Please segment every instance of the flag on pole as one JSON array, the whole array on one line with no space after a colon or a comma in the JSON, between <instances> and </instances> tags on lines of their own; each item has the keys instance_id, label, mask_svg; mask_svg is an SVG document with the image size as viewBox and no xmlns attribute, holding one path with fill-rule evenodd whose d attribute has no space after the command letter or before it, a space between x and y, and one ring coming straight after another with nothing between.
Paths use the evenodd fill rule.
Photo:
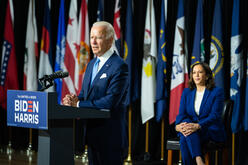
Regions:
<instances>
[{"instance_id":1,"label":"flag on pole","mask_svg":"<svg viewBox=\"0 0 248 165\"><path fill-rule=\"evenodd\" d=\"M114 49L118 52L115 52L119 55L120 55L121 49L121 31L120 16L120 0L116 0L115 7L114 19L113 24L114 29L115 33L115 45Z\"/></svg>"},{"instance_id":2,"label":"flag on pole","mask_svg":"<svg viewBox=\"0 0 248 165\"><path fill-rule=\"evenodd\" d=\"M185 54L185 45L184 34L185 26L184 7L183 0L179 0L178 5L177 21L176 22L175 33L174 46L173 51L172 68L171 81L170 92L170 96L169 117L169 123L172 124L176 119L177 114L179 113L180 99L184 88L187 87L188 79L187 57Z\"/></svg>"},{"instance_id":3,"label":"flag on pole","mask_svg":"<svg viewBox=\"0 0 248 165\"><path fill-rule=\"evenodd\" d=\"M8 0L7 5L5 19L4 36L2 48L1 72L0 83L0 94L1 92L0 99L0 106L4 109L8 108L7 107L7 90L10 89L15 89L15 90L19 88L18 83L18 77L17 66L15 50L14 39L14 32L13 30L14 20L13 5L12 0Z\"/></svg>"},{"instance_id":4,"label":"flag on pole","mask_svg":"<svg viewBox=\"0 0 248 165\"><path fill-rule=\"evenodd\" d=\"M53 73L53 69L52 50L51 30L50 19L50 8L48 0L46 0L45 3L44 17L42 31L41 46L40 51L39 66L39 70L38 77L41 78L45 75L49 75ZM50 92L54 91L54 86L49 87L51 88L46 89L47 92Z\"/></svg>"},{"instance_id":5,"label":"flag on pole","mask_svg":"<svg viewBox=\"0 0 248 165\"><path fill-rule=\"evenodd\" d=\"M60 70L64 70L64 65L65 47L65 24L64 7L64 0L61 0L60 3L59 19L58 28L57 38L56 49L56 55L55 66L54 71L56 72ZM62 99L61 97L62 89L62 79L55 79L56 86L56 90L58 97L58 103L61 103Z\"/></svg>"},{"instance_id":6,"label":"flag on pole","mask_svg":"<svg viewBox=\"0 0 248 165\"><path fill-rule=\"evenodd\" d=\"M124 59L128 65L129 74L128 79L129 77L129 87L127 101L127 105L137 100L139 96L139 93L138 88L139 90L138 79L139 75L138 74L137 63L138 65L137 59L133 54L133 15L132 0L128 0L127 3L126 21L126 25L125 27L126 31L124 45Z\"/></svg>"},{"instance_id":7,"label":"flag on pole","mask_svg":"<svg viewBox=\"0 0 248 165\"><path fill-rule=\"evenodd\" d=\"M148 0L147 3L146 19L145 23L144 42L144 52L142 68L141 99L141 110L142 122L143 124L149 120L150 119L154 117L154 106L156 94L156 79L155 72L157 56L157 49L156 32L155 15L154 11L153 0Z\"/></svg>"},{"instance_id":8,"label":"flag on pole","mask_svg":"<svg viewBox=\"0 0 248 165\"><path fill-rule=\"evenodd\" d=\"M78 40L77 42L79 46L79 48L77 51L77 56L75 66L75 85L77 93L77 95L80 93L83 81L84 75L87 65L90 60L90 52L89 29L88 13L86 0L82 0L81 5L79 20L78 36Z\"/></svg>"},{"instance_id":9,"label":"flag on pole","mask_svg":"<svg viewBox=\"0 0 248 165\"><path fill-rule=\"evenodd\" d=\"M103 19L103 1L102 0L98 0L98 4L97 17L97 21L102 21Z\"/></svg>"},{"instance_id":10,"label":"flag on pole","mask_svg":"<svg viewBox=\"0 0 248 165\"><path fill-rule=\"evenodd\" d=\"M248 53L246 57L246 63L247 61L246 66L246 83L245 98L245 106L244 113L243 122L243 126L245 131L248 131Z\"/></svg>"},{"instance_id":11,"label":"flag on pole","mask_svg":"<svg viewBox=\"0 0 248 165\"><path fill-rule=\"evenodd\" d=\"M168 94L166 84L167 86L167 70L166 66L167 66L166 47L166 21L165 12L167 15L167 0L162 0L161 9L160 31L159 44L158 49L158 53L157 72L156 91L156 99L157 103L156 110L156 120L159 121L160 121L166 108L167 104L166 99L167 101Z\"/></svg>"},{"instance_id":12,"label":"flag on pole","mask_svg":"<svg viewBox=\"0 0 248 165\"><path fill-rule=\"evenodd\" d=\"M241 128L242 127L241 114L241 91L240 89L243 78L244 73L243 72L243 54L241 46L242 38L242 37L239 30L239 0L234 0L233 3L232 23L231 40L231 66L230 71L231 75L230 88L230 96L234 103L232 117L231 126L232 130L234 133L238 132Z\"/></svg>"},{"instance_id":13,"label":"flag on pole","mask_svg":"<svg viewBox=\"0 0 248 165\"><path fill-rule=\"evenodd\" d=\"M197 10L196 17L195 31L194 38L194 42L192 54L191 59L191 65L192 65L198 62L202 62L205 61L205 57L204 42L204 33L203 16L203 4L202 0L198 0Z\"/></svg>"},{"instance_id":14,"label":"flag on pole","mask_svg":"<svg viewBox=\"0 0 248 165\"><path fill-rule=\"evenodd\" d=\"M23 81L24 81L23 85L23 89L26 90L32 91L36 91L38 87L37 74L37 65L36 67L38 56L38 45L37 28L35 14L35 2L34 0L30 0L29 3L29 7L27 24L26 41L26 49L24 57L24 74Z\"/></svg>"},{"instance_id":15,"label":"flag on pole","mask_svg":"<svg viewBox=\"0 0 248 165\"><path fill-rule=\"evenodd\" d=\"M216 87L217 86L224 88L224 70L223 66L224 62L224 53L223 44L222 23L222 7L221 0L216 0L215 2L215 6L213 20L212 34L211 38L210 57L210 67L212 70L215 76Z\"/></svg>"},{"instance_id":16,"label":"flag on pole","mask_svg":"<svg viewBox=\"0 0 248 165\"><path fill-rule=\"evenodd\" d=\"M76 85L79 82L74 80L78 80L78 76L76 72L75 71L77 65L78 67L77 60L77 51L79 50L78 37L78 31L77 12L77 0L72 0L70 4L69 14L67 30L66 39L66 45L65 52L64 61L65 71L69 72L69 76L63 79L62 88L62 99L67 93L77 94L78 86Z\"/></svg>"}]
</instances>

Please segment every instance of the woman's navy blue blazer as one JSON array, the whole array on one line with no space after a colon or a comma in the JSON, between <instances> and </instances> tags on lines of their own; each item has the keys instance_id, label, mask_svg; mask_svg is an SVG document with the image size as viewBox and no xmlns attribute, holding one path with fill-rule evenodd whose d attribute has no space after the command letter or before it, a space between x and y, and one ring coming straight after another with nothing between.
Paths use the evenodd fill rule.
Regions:
<instances>
[{"instance_id":1,"label":"woman's navy blue blazer","mask_svg":"<svg viewBox=\"0 0 248 165\"><path fill-rule=\"evenodd\" d=\"M176 124L178 124L182 122L188 122L199 123L201 127L201 131L207 131L209 136L210 140L217 141L224 141L226 137L225 129L221 118L223 109L224 99L224 91L222 88L216 87L211 90L205 89L204 95L200 106L199 116L197 115L195 111L194 104L196 92L196 88L192 90L188 88L185 88L182 94L180 104L179 113L176 118Z\"/></svg>"}]
</instances>

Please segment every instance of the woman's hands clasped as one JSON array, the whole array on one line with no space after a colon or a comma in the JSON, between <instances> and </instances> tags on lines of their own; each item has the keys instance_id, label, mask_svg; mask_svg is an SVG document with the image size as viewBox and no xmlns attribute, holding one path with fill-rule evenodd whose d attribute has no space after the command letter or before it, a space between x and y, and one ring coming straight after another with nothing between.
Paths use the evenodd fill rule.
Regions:
<instances>
[{"instance_id":1,"label":"woman's hands clasped","mask_svg":"<svg viewBox=\"0 0 248 165\"><path fill-rule=\"evenodd\" d=\"M181 123L176 125L176 131L180 132L185 136L187 136L193 133L194 132L195 132L200 129L200 125L197 123L191 123L183 122Z\"/></svg>"}]
</instances>

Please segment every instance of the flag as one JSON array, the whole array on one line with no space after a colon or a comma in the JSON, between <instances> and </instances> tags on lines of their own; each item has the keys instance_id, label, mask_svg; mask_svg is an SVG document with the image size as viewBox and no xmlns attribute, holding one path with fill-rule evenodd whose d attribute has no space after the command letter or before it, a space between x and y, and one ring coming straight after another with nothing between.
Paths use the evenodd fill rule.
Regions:
<instances>
[{"instance_id":1,"label":"flag","mask_svg":"<svg viewBox=\"0 0 248 165\"><path fill-rule=\"evenodd\" d=\"M14 20L13 5L12 0L8 0L7 5L5 19L4 36L2 50L1 72L0 83L0 94L1 92L0 99L0 106L4 109L8 108L7 107L7 90L10 89L18 89L18 79L17 66L15 50L14 39L14 32L13 30Z\"/></svg>"},{"instance_id":2,"label":"flag","mask_svg":"<svg viewBox=\"0 0 248 165\"><path fill-rule=\"evenodd\" d=\"M166 66L167 66L166 47L166 23L165 12L167 16L167 0L162 0L161 9L160 31L159 43L158 48L158 54L157 71L156 90L156 104L157 102L156 111L156 120L159 121L161 120L164 110L165 111L167 104L166 100L168 96L166 85L167 85L167 71Z\"/></svg>"},{"instance_id":3,"label":"flag","mask_svg":"<svg viewBox=\"0 0 248 165\"><path fill-rule=\"evenodd\" d=\"M179 111L180 101L181 96L184 88L187 87L188 79L187 57L185 54L185 44L184 35L185 25L184 20L185 22L184 11L184 5L183 0L179 0L178 5L177 21L176 22L175 33L174 46L173 50L172 67L171 81L170 92L170 96L169 117L169 123L171 124L176 121L176 117Z\"/></svg>"},{"instance_id":4,"label":"flag","mask_svg":"<svg viewBox=\"0 0 248 165\"><path fill-rule=\"evenodd\" d=\"M77 0L72 0L70 4L69 15L67 29L66 40L66 44L64 60L64 67L65 71L69 72L69 76L63 79L62 86L62 99L67 93L77 94L78 86L75 85L76 82L76 84L79 83L74 80L78 79L77 74L75 71L75 67L77 64L77 51L79 50L78 37L78 31L77 12Z\"/></svg>"},{"instance_id":5,"label":"flag","mask_svg":"<svg viewBox=\"0 0 248 165\"><path fill-rule=\"evenodd\" d=\"M50 24L50 8L48 4L48 0L45 1L44 17L42 31L41 46L40 51L39 66L39 70L38 77L41 78L45 75L49 75L53 73L53 69L52 50L51 29ZM49 87L51 88L46 89L47 92L51 92L54 91L54 86Z\"/></svg>"},{"instance_id":6,"label":"flag","mask_svg":"<svg viewBox=\"0 0 248 165\"><path fill-rule=\"evenodd\" d=\"M36 67L38 56L38 45L37 28L35 14L35 2L34 0L30 0L29 3L29 7L27 24L26 41L26 49L24 57L24 75L23 79L24 83L23 84L23 88L24 90L35 91L37 90L37 85L38 87L37 80L37 65Z\"/></svg>"},{"instance_id":7,"label":"flag","mask_svg":"<svg viewBox=\"0 0 248 165\"><path fill-rule=\"evenodd\" d=\"M156 80L155 71L157 56L157 49L156 32L155 15L154 11L153 0L148 0L147 3L146 19L145 23L144 42L144 52L142 68L141 97L141 110L142 122L143 124L150 119L154 117L154 106L156 94L155 95L156 89Z\"/></svg>"},{"instance_id":8,"label":"flag","mask_svg":"<svg viewBox=\"0 0 248 165\"><path fill-rule=\"evenodd\" d=\"M128 0L127 3L126 22L126 24L125 29L126 29L124 45L124 59L128 65L129 75L128 74L129 83L129 87L127 96L127 105L128 105L137 100L139 96L139 90L138 92L139 87L138 82L139 82L138 77L139 77L138 72L138 64L137 59L133 54L133 15L132 0Z\"/></svg>"},{"instance_id":9,"label":"flag","mask_svg":"<svg viewBox=\"0 0 248 165\"><path fill-rule=\"evenodd\" d=\"M82 0L81 5L79 20L78 36L78 40L77 42L79 46L79 49L77 50L77 54L75 66L75 85L77 93L78 94L80 93L83 81L84 74L88 63L90 60L90 51L89 28L88 13L86 0Z\"/></svg>"},{"instance_id":10,"label":"flag","mask_svg":"<svg viewBox=\"0 0 248 165\"><path fill-rule=\"evenodd\" d=\"M120 16L120 0L116 0L115 7L114 19L113 24L114 29L115 33L115 46L114 48L117 54L120 55L121 49L121 31Z\"/></svg>"},{"instance_id":11,"label":"flag","mask_svg":"<svg viewBox=\"0 0 248 165\"><path fill-rule=\"evenodd\" d=\"M191 65L195 64L193 63L201 62L205 61L205 57L204 42L204 33L203 16L203 4L202 0L198 0L197 10L196 17L195 32L194 37L194 41L192 54L191 59Z\"/></svg>"},{"instance_id":12,"label":"flag","mask_svg":"<svg viewBox=\"0 0 248 165\"><path fill-rule=\"evenodd\" d=\"M103 19L103 1L102 0L98 0L98 4L97 17L97 21L102 21Z\"/></svg>"},{"instance_id":13,"label":"flag","mask_svg":"<svg viewBox=\"0 0 248 165\"><path fill-rule=\"evenodd\" d=\"M57 38L56 49L56 55L55 66L54 71L56 72L60 70L64 70L64 64L63 66L64 61L65 51L65 18L64 13L64 0L61 0L60 3L59 19L58 28ZM62 99L61 97L62 89L62 79L55 79L56 86L56 90L58 97L58 103L61 103Z\"/></svg>"},{"instance_id":14,"label":"flag","mask_svg":"<svg viewBox=\"0 0 248 165\"><path fill-rule=\"evenodd\" d=\"M246 63L247 61L246 66L246 83L245 98L245 106L244 113L243 122L243 126L245 131L248 131L248 53L246 57Z\"/></svg>"},{"instance_id":15,"label":"flag","mask_svg":"<svg viewBox=\"0 0 248 165\"><path fill-rule=\"evenodd\" d=\"M240 90L242 79L243 81L243 58L242 49L241 47L242 37L239 30L239 0L234 0L233 3L232 23L231 40L231 59L230 72L231 76L230 83L230 96L234 103L232 116L231 127L233 132L235 133L239 131L241 129L242 125L240 113L241 111L241 90Z\"/></svg>"},{"instance_id":16,"label":"flag","mask_svg":"<svg viewBox=\"0 0 248 165\"><path fill-rule=\"evenodd\" d=\"M209 63L215 77L216 86L218 86L224 88L224 70L223 66L224 62L224 55L223 44L222 23L222 9L221 0L216 0L215 2L215 6L213 19L213 23L211 39L210 56L210 61Z\"/></svg>"}]
</instances>

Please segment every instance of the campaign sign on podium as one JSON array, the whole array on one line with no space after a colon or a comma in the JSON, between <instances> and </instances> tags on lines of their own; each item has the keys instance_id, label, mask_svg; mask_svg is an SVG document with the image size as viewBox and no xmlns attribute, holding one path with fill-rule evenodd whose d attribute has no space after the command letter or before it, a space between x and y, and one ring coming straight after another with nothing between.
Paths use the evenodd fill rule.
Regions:
<instances>
[{"instance_id":1,"label":"campaign sign on podium","mask_svg":"<svg viewBox=\"0 0 248 165\"><path fill-rule=\"evenodd\" d=\"M52 165L63 164L74 165L74 126L73 121L76 119L99 119L103 120L109 118L110 118L110 110L106 109L99 109L83 107L76 107L66 106L58 104L57 99L57 92L38 92L15 90L8 90L7 93L7 122L8 126L14 126L31 128L35 128L39 129L38 142L38 148L37 165Z\"/></svg>"},{"instance_id":2,"label":"campaign sign on podium","mask_svg":"<svg viewBox=\"0 0 248 165\"><path fill-rule=\"evenodd\" d=\"M7 125L10 126L23 127L30 128L43 129L47 130L48 129L48 125L47 94L46 92L29 91L13 90L8 90L7 93Z\"/></svg>"}]
</instances>

